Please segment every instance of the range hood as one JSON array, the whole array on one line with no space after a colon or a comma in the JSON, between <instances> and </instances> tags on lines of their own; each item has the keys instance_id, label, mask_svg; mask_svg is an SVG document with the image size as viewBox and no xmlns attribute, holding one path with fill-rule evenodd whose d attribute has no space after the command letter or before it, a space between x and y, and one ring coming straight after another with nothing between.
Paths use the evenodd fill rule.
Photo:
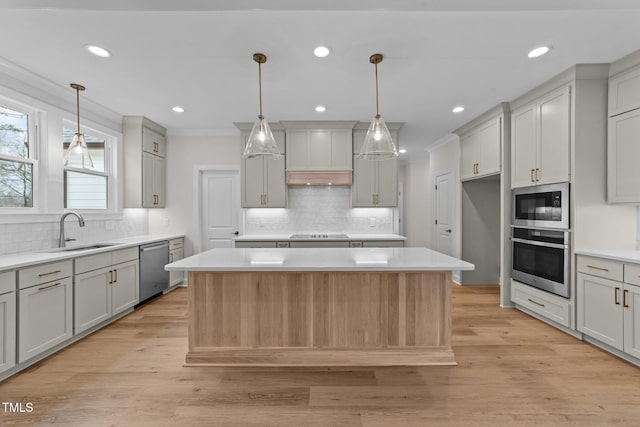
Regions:
<instances>
[{"instance_id":1,"label":"range hood","mask_svg":"<svg viewBox=\"0 0 640 427\"><path fill-rule=\"evenodd\" d=\"M335 185L348 186L352 185L352 171L348 170L342 171L333 170L323 171L312 171L286 171L286 181L287 185L295 186L308 185Z\"/></svg>"}]
</instances>

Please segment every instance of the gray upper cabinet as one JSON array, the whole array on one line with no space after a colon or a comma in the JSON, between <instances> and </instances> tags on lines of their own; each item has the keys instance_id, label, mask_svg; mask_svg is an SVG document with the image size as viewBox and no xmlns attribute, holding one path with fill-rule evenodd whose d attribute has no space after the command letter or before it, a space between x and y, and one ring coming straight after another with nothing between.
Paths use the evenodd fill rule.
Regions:
<instances>
[{"instance_id":1,"label":"gray upper cabinet","mask_svg":"<svg viewBox=\"0 0 640 427\"><path fill-rule=\"evenodd\" d=\"M124 116L123 122L124 170L124 208L161 208L166 206L166 129L145 117L139 116Z\"/></svg>"},{"instance_id":2,"label":"gray upper cabinet","mask_svg":"<svg viewBox=\"0 0 640 427\"><path fill-rule=\"evenodd\" d=\"M638 165L640 158L640 145L638 141L640 137L640 54L638 52L620 60L621 64L628 65L629 61L634 61L635 65L622 71L618 70L618 66L614 63L611 68L612 74L609 79L608 108L608 141L607 197L609 203L621 203L640 204L640 169Z\"/></svg>"},{"instance_id":3,"label":"gray upper cabinet","mask_svg":"<svg viewBox=\"0 0 640 427\"><path fill-rule=\"evenodd\" d=\"M337 171L352 170L352 158L351 154L352 144L352 133L355 122L282 122L286 129L286 170L291 171Z\"/></svg>"},{"instance_id":4,"label":"gray upper cabinet","mask_svg":"<svg viewBox=\"0 0 640 427\"><path fill-rule=\"evenodd\" d=\"M464 180L478 178L500 173L501 169L502 124L503 117L499 116L491 119L475 127L466 133L461 135L461 179Z\"/></svg>"},{"instance_id":5,"label":"gray upper cabinet","mask_svg":"<svg viewBox=\"0 0 640 427\"><path fill-rule=\"evenodd\" d=\"M263 156L259 156L252 158L241 158L241 205L244 208L258 208L262 207L275 208L287 207L287 189L285 181L285 132L279 124L271 123L270 127L283 157L277 160ZM236 123L235 125L241 130L242 149L243 151L252 127L252 123Z\"/></svg>"}]
</instances>

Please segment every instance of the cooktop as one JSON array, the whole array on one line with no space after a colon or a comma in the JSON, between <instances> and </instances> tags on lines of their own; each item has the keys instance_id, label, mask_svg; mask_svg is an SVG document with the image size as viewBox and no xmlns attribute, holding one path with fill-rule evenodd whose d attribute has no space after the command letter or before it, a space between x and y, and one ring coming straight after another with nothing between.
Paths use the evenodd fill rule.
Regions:
<instances>
[{"instance_id":1,"label":"cooktop","mask_svg":"<svg viewBox=\"0 0 640 427\"><path fill-rule=\"evenodd\" d=\"M292 234L289 239L348 239L348 236L345 234L318 233L314 234Z\"/></svg>"}]
</instances>

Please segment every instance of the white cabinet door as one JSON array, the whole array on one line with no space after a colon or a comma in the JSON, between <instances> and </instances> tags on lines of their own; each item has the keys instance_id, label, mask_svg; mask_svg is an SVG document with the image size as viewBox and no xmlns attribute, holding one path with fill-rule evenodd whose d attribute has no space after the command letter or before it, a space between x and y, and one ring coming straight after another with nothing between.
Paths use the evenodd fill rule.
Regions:
<instances>
[{"instance_id":1,"label":"white cabinet door","mask_svg":"<svg viewBox=\"0 0 640 427\"><path fill-rule=\"evenodd\" d=\"M331 132L322 130L313 130L308 133L308 158L305 165L300 165L306 170L323 170L331 168L332 156Z\"/></svg>"},{"instance_id":2,"label":"white cabinet door","mask_svg":"<svg viewBox=\"0 0 640 427\"><path fill-rule=\"evenodd\" d=\"M512 159L511 168L512 173L511 182L512 188L533 185L535 184L534 176L536 165L537 146L536 145L536 104L530 104L512 112L512 141L512 151L511 155Z\"/></svg>"},{"instance_id":3,"label":"white cabinet door","mask_svg":"<svg viewBox=\"0 0 640 427\"><path fill-rule=\"evenodd\" d=\"M23 362L59 344L72 337L72 319L73 315L72 284L71 278L66 278L61 280L47 283L20 290L18 294L19 319L18 326L19 331L18 336L19 347L18 356L18 361Z\"/></svg>"},{"instance_id":4,"label":"white cabinet door","mask_svg":"<svg viewBox=\"0 0 640 427\"><path fill-rule=\"evenodd\" d=\"M500 173L501 169L501 147L502 135L501 127L502 119L499 117L486 124L478 131L477 142L478 148L476 174L478 176L485 176L493 174Z\"/></svg>"},{"instance_id":5,"label":"white cabinet door","mask_svg":"<svg viewBox=\"0 0 640 427\"><path fill-rule=\"evenodd\" d=\"M331 163L332 169L339 170L352 170L353 165L352 162L352 144L353 136L351 130L347 130L343 131L331 131Z\"/></svg>"},{"instance_id":6,"label":"white cabinet door","mask_svg":"<svg viewBox=\"0 0 640 427\"><path fill-rule=\"evenodd\" d=\"M264 160L260 157L255 157L253 158L243 158L242 163L242 201L241 206L246 208L253 207L263 207L264 181Z\"/></svg>"},{"instance_id":7,"label":"white cabinet door","mask_svg":"<svg viewBox=\"0 0 640 427\"><path fill-rule=\"evenodd\" d=\"M75 309L74 324L74 329L76 334L88 329L106 320L111 317L110 306L111 294L110 283L114 279L110 268L101 268L101 269L81 274L75 276L74 293L74 305Z\"/></svg>"},{"instance_id":8,"label":"white cabinet door","mask_svg":"<svg viewBox=\"0 0 640 427\"><path fill-rule=\"evenodd\" d=\"M16 292L10 292L0 296L0 372L3 372L15 366L16 342Z\"/></svg>"},{"instance_id":9,"label":"white cabinet door","mask_svg":"<svg viewBox=\"0 0 640 427\"><path fill-rule=\"evenodd\" d=\"M111 317L123 311L132 307L138 303L139 295L139 263L137 260L115 265L111 268L113 277L110 287L111 288L110 311Z\"/></svg>"},{"instance_id":10,"label":"white cabinet door","mask_svg":"<svg viewBox=\"0 0 640 427\"><path fill-rule=\"evenodd\" d=\"M640 110L634 110L608 119L608 202L613 203L635 203L640 202L640 168L638 164L640 157Z\"/></svg>"},{"instance_id":11,"label":"white cabinet door","mask_svg":"<svg viewBox=\"0 0 640 427\"><path fill-rule=\"evenodd\" d=\"M267 159L263 159L264 165L265 175L263 180L264 184L264 207L287 207L287 189L285 175L285 158L277 159L265 158Z\"/></svg>"},{"instance_id":12,"label":"white cabinet door","mask_svg":"<svg viewBox=\"0 0 640 427\"><path fill-rule=\"evenodd\" d=\"M570 88L565 86L540 99L538 106L538 146L536 178L536 184L543 184L569 181L570 123Z\"/></svg>"},{"instance_id":13,"label":"white cabinet door","mask_svg":"<svg viewBox=\"0 0 640 427\"><path fill-rule=\"evenodd\" d=\"M165 207L166 203L166 168L165 164L166 162L164 157L154 156L153 175L154 189L154 193L156 196L155 207Z\"/></svg>"},{"instance_id":14,"label":"white cabinet door","mask_svg":"<svg viewBox=\"0 0 640 427\"><path fill-rule=\"evenodd\" d=\"M170 288L180 283L184 280L184 272L180 271L169 271ZM181 260L184 256L183 252L183 248L177 248L179 249L174 249L170 251L170 263L172 263Z\"/></svg>"},{"instance_id":15,"label":"white cabinet door","mask_svg":"<svg viewBox=\"0 0 640 427\"><path fill-rule=\"evenodd\" d=\"M155 207L155 194L154 190L155 184L154 157L157 157L152 154L145 152L142 155L142 207Z\"/></svg>"},{"instance_id":16,"label":"white cabinet door","mask_svg":"<svg viewBox=\"0 0 640 427\"><path fill-rule=\"evenodd\" d=\"M640 67L635 67L617 75L609 79L608 116L610 117L636 109L640 108Z\"/></svg>"},{"instance_id":17,"label":"white cabinet door","mask_svg":"<svg viewBox=\"0 0 640 427\"><path fill-rule=\"evenodd\" d=\"M627 284L626 283L623 297L624 309L624 351L633 356L640 359L640 287Z\"/></svg>"},{"instance_id":18,"label":"white cabinet door","mask_svg":"<svg viewBox=\"0 0 640 427\"><path fill-rule=\"evenodd\" d=\"M351 189L352 199L352 207L369 207L374 206L375 182L377 178L375 161L367 160L359 158L355 155L353 160L354 164L353 184Z\"/></svg>"},{"instance_id":19,"label":"white cabinet door","mask_svg":"<svg viewBox=\"0 0 640 427\"><path fill-rule=\"evenodd\" d=\"M377 163L377 178L376 176L377 188L375 202L375 206L380 207L393 207L397 206L398 187L397 182L397 166L398 162L397 159L391 159L376 161L373 162Z\"/></svg>"},{"instance_id":20,"label":"white cabinet door","mask_svg":"<svg viewBox=\"0 0 640 427\"><path fill-rule=\"evenodd\" d=\"M308 166L309 151L308 132L305 130L290 130L286 132L286 145L287 149L286 160L286 166L287 170L306 170Z\"/></svg>"},{"instance_id":21,"label":"white cabinet door","mask_svg":"<svg viewBox=\"0 0 640 427\"><path fill-rule=\"evenodd\" d=\"M623 283L581 273L577 273L577 330L615 348L623 351L623 308L622 304L623 290Z\"/></svg>"},{"instance_id":22,"label":"white cabinet door","mask_svg":"<svg viewBox=\"0 0 640 427\"><path fill-rule=\"evenodd\" d=\"M478 155L478 137L476 132L461 137L461 179L463 180L475 178L476 174L476 166Z\"/></svg>"}]
</instances>

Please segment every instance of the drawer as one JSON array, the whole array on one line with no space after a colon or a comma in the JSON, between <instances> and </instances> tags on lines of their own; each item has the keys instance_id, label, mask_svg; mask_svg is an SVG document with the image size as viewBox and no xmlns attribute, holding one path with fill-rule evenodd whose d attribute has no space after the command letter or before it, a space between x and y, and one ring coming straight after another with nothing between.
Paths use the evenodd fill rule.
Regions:
<instances>
[{"instance_id":1,"label":"drawer","mask_svg":"<svg viewBox=\"0 0 640 427\"><path fill-rule=\"evenodd\" d=\"M139 246L131 247L114 251L111 252L112 261L112 265L113 265L129 261L135 260L139 258Z\"/></svg>"},{"instance_id":2,"label":"drawer","mask_svg":"<svg viewBox=\"0 0 640 427\"><path fill-rule=\"evenodd\" d=\"M91 271L110 266L111 264L111 252L105 252L96 254L79 257L74 260L75 266L75 275L80 274L86 272Z\"/></svg>"},{"instance_id":3,"label":"drawer","mask_svg":"<svg viewBox=\"0 0 640 427\"><path fill-rule=\"evenodd\" d=\"M400 240L401 241L386 240L384 241L363 241L363 247L403 247L404 245L404 241Z\"/></svg>"},{"instance_id":4,"label":"drawer","mask_svg":"<svg viewBox=\"0 0 640 427\"><path fill-rule=\"evenodd\" d=\"M169 249L171 250L181 248L183 248L183 238L180 238L176 239L171 239L169 242Z\"/></svg>"},{"instance_id":5,"label":"drawer","mask_svg":"<svg viewBox=\"0 0 640 427\"><path fill-rule=\"evenodd\" d=\"M577 261L577 271L584 273L616 281L623 281L623 263L600 258L585 256L578 256Z\"/></svg>"},{"instance_id":6,"label":"drawer","mask_svg":"<svg viewBox=\"0 0 640 427\"><path fill-rule=\"evenodd\" d=\"M0 294L2 294L16 290L16 274L14 270L0 273Z\"/></svg>"},{"instance_id":7,"label":"drawer","mask_svg":"<svg viewBox=\"0 0 640 427\"><path fill-rule=\"evenodd\" d=\"M350 244L350 247L363 247L363 242L359 241L352 241L348 244Z\"/></svg>"},{"instance_id":8,"label":"drawer","mask_svg":"<svg viewBox=\"0 0 640 427\"><path fill-rule=\"evenodd\" d=\"M548 319L566 327L571 327L571 318L570 320L571 305L570 300L547 293L512 280L511 283L511 298L513 302L543 316Z\"/></svg>"},{"instance_id":9,"label":"drawer","mask_svg":"<svg viewBox=\"0 0 640 427\"><path fill-rule=\"evenodd\" d=\"M236 241L234 242L235 248L275 248L276 246L276 242L274 241Z\"/></svg>"},{"instance_id":10,"label":"drawer","mask_svg":"<svg viewBox=\"0 0 640 427\"><path fill-rule=\"evenodd\" d=\"M624 282L627 283L640 286L640 265L634 264L624 264Z\"/></svg>"},{"instance_id":11,"label":"drawer","mask_svg":"<svg viewBox=\"0 0 640 427\"><path fill-rule=\"evenodd\" d=\"M18 273L18 281L19 289L24 289L32 286L56 280L59 280L72 275L72 260L65 260L67 261L62 261L44 264L40 264L35 266L19 270Z\"/></svg>"},{"instance_id":12,"label":"drawer","mask_svg":"<svg viewBox=\"0 0 640 427\"><path fill-rule=\"evenodd\" d=\"M276 242L276 247L279 248L289 248L290 246L290 242L286 241L280 241Z\"/></svg>"}]
</instances>

